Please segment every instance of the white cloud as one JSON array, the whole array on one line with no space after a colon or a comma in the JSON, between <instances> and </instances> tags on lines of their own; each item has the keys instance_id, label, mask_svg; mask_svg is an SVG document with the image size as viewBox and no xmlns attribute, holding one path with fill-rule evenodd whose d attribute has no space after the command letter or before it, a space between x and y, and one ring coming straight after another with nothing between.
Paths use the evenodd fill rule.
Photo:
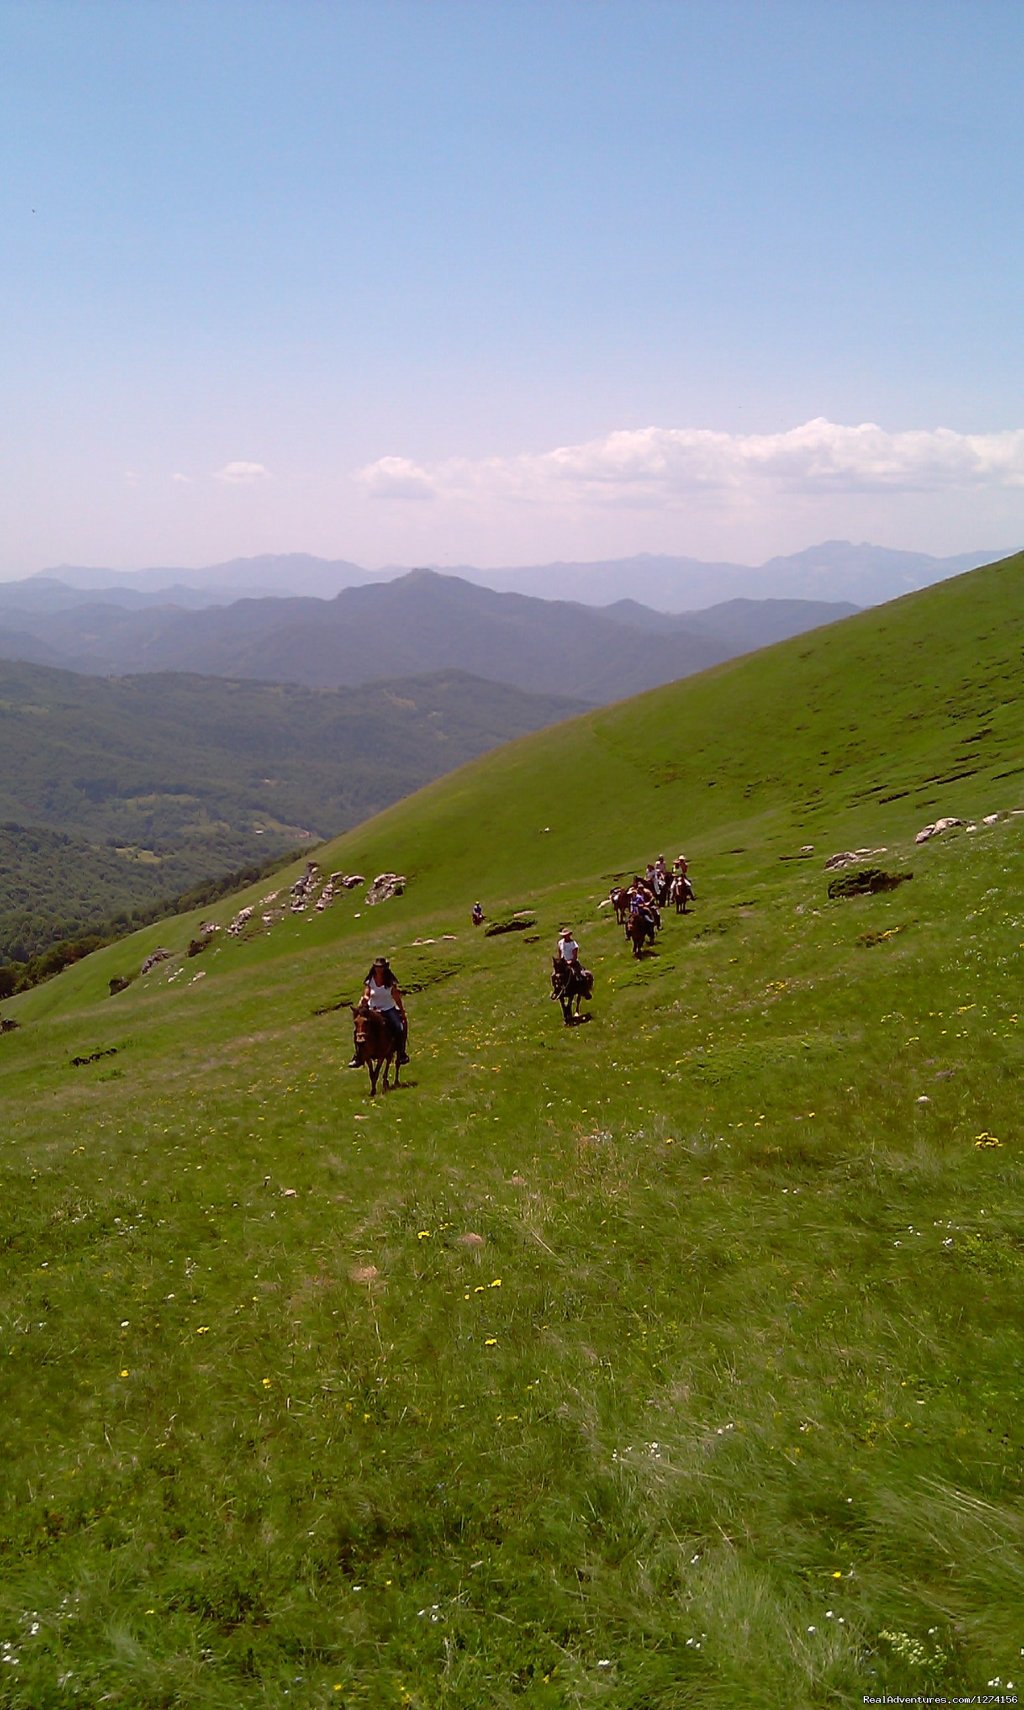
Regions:
<instances>
[{"instance_id":1,"label":"white cloud","mask_svg":"<svg viewBox=\"0 0 1024 1710\"><path fill-rule=\"evenodd\" d=\"M192 478L180 472L175 472L171 477L172 482L178 484L192 484Z\"/></svg>"},{"instance_id":2,"label":"white cloud","mask_svg":"<svg viewBox=\"0 0 1024 1710\"><path fill-rule=\"evenodd\" d=\"M359 471L357 477L376 498L503 499L535 504L584 503L629 508L671 508L700 496L735 503L762 502L770 493L822 497L840 494L936 492L1024 487L1024 429L988 434L961 434L946 428L891 433L872 423L844 427L821 418L775 434L737 435L707 429L654 427L615 431L602 438L537 454L480 460L451 459L427 467L398 456L385 457Z\"/></svg>"},{"instance_id":3,"label":"white cloud","mask_svg":"<svg viewBox=\"0 0 1024 1710\"><path fill-rule=\"evenodd\" d=\"M232 461L216 472L214 478L224 483L237 485L252 484L269 478L269 471L262 464L244 461Z\"/></svg>"},{"instance_id":4,"label":"white cloud","mask_svg":"<svg viewBox=\"0 0 1024 1710\"><path fill-rule=\"evenodd\" d=\"M362 481L371 497L393 499L432 499L435 495L434 481L427 472L407 458L388 456L381 459L359 471L357 478Z\"/></svg>"}]
</instances>

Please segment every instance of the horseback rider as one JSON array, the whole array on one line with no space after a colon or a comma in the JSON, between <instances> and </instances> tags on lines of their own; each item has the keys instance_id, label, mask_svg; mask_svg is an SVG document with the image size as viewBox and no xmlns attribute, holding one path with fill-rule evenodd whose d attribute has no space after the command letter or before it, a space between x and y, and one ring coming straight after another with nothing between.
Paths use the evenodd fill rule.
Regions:
<instances>
[{"instance_id":1,"label":"horseback rider","mask_svg":"<svg viewBox=\"0 0 1024 1710\"><path fill-rule=\"evenodd\" d=\"M583 989L592 978L591 973L580 963L579 946L573 935L571 928L567 927L560 932L556 957L556 969L561 962L563 976L568 990Z\"/></svg>"},{"instance_id":2,"label":"horseback rider","mask_svg":"<svg viewBox=\"0 0 1024 1710\"><path fill-rule=\"evenodd\" d=\"M551 997L561 1002L566 1025L571 1024L569 1011L574 1000L578 1011L580 998L591 998L593 987L593 974L583 967L579 958L579 946L570 927L565 927L559 934L557 949L553 964Z\"/></svg>"},{"instance_id":3,"label":"horseback rider","mask_svg":"<svg viewBox=\"0 0 1024 1710\"><path fill-rule=\"evenodd\" d=\"M400 1066L408 1063L409 1059L406 1049L408 1022L400 989L386 957L378 956L374 961L364 983L363 1004L375 1013L379 1013L394 1033L398 1050L398 1062ZM350 1060L349 1067L361 1067L357 1054Z\"/></svg>"},{"instance_id":4,"label":"horseback rider","mask_svg":"<svg viewBox=\"0 0 1024 1710\"><path fill-rule=\"evenodd\" d=\"M484 911L481 903L478 900L473 906L471 913L472 922L475 926L479 926L483 922L484 916Z\"/></svg>"},{"instance_id":5,"label":"horseback rider","mask_svg":"<svg viewBox=\"0 0 1024 1710\"><path fill-rule=\"evenodd\" d=\"M571 928L567 927L560 931L556 955L571 967L578 964L579 946L573 937Z\"/></svg>"}]
</instances>

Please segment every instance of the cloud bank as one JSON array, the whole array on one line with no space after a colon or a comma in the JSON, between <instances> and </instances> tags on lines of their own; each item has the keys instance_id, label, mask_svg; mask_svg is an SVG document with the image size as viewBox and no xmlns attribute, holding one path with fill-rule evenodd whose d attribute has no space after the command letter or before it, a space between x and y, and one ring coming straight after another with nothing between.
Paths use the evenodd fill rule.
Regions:
<instances>
[{"instance_id":1,"label":"cloud bank","mask_svg":"<svg viewBox=\"0 0 1024 1710\"><path fill-rule=\"evenodd\" d=\"M844 427L819 417L791 430L772 434L737 435L704 429L649 428L615 431L602 438L537 454L475 460L456 458L425 466L399 456L384 457L356 472L369 496L383 500L504 500L529 504L580 503L642 508L681 505L700 497L735 504L762 502L770 493L817 497L879 493L923 493L1024 487L1024 429L971 435L944 428L891 433L872 423Z\"/></svg>"},{"instance_id":2,"label":"cloud bank","mask_svg":"<svg viewBox=\"0 0 1024 1710\"><path fill-rule=\"evenodd\" d=\"M228 484L243 485L255 483L269 478L269 470L260 463L241 461L232 461L216 472L214 478Z\"/></svg>"}]
</instances>

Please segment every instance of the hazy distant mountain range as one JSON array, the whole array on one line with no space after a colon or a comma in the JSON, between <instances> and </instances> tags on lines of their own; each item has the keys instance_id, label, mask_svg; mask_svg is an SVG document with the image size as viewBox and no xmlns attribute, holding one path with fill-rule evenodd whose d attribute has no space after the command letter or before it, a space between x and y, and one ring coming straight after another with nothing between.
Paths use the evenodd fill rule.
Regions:
<instances>
[{"instance_id":1,"label":"hazy distant mountain range","mask_svg":"<svg viewBox=\"0 0 1024 1710\"><path fill-rule=\"evenodd\" d=\"M854 606L822 602L733 600L699 613L672 617L630 600L603 608L489 590L461 578L418 569L388 582L346 588L329 600L306 596L249 598L196 610L173 604L140 603L137 589L128 603L113 603L106 590L82 594L48 580L0 587L0 655L103 676L178 672L335 688L454 669L534 694L561 695L594 705L622 698L848 614ZM16 603L29 593L29 609Z\"/></svg>"},{"instance_id":2,"label":"hazy distant mountain range","mask_svg":"<svg viewBox=\"0 0 1024 1710\"><path fill-rule=\"evenodd\" d=\"M829 540L798 553L751 566L670 556L642 555L623 559L484 569L471 566L444 566L445 572L498 592L514 592L601 606L629 597L666 612L680 613L735 599L808 599L871 606L989 562L1004 554L989 549L946 557ZM344 560L329 561L300 553L239 559L202 568L154 567L131 572L63 565L16 584L0 584L0 593L44 581L60 583L65 591L39 589L26 593L22 609L44 610L47 599L67 600L67 590L103 592L104 601L138 605L167 602L191 607L267 595L331 598L345 588L390 581L404 574L404 566L374 572Z\"/></svg>"}]
</instances>

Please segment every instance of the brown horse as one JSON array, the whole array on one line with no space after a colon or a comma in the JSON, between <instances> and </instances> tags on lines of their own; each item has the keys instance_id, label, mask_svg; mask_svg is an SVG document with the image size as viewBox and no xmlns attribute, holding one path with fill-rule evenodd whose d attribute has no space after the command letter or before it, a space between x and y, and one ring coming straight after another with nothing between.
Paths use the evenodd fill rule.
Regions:
<instances>
[{"instance_id":1,"label":"brown horse","mask_svg":"<svg viewBox=\"0 0 1024 1710\"><path fill-rule=\"evenodd\" d=\"M576 963L568 963L561 957L552 957L551 998L559 1001L562 1009L564 1024L570 1026L581 1020L579 1008L581 999L591 1001L593 990L593 973L583 969Z\"/></svg>"},{"instance_id":2,"label":"brown horse","mask_svg":"<svg viewBox=\"0 0 1024 1710\"><path fill-rule=\"evenodd\" d=\"M611 889L609 899L614 910L617 922L620 926L624 926L629 910L629 896L628 889L623 886L616 886Z\"/></svg>"},{"instance_id":3,"label":"brown horse","mask_svg":"<svg viewBox=\"0 0 1024 1710\"><path fill-rule=\"evenodd\" d=\"M661 925L654 913L641 909L632 914L626 926L626 937L632 946L634 958L640 959L643 947L646 942L653 944L657 925Z\"/></svg>"},{"instance_id":4,"label":"brown horse","mask_svg":"<svg viewBox=\"0 0 1024 1710\"><path fill-rule=\"evenodd\" d=\"M677 914L684 914L688 912L686 902L696 900L692 885L688 877L682 874L676 874L672 880L669 895L669 900L674 903Z\"/></svg>"},{"instance_id":5,"label":"brown horse","mask_svg":"<svg viewBox=\"0 0 1024 1710\"><path fill-rule=\"evenodd\" d=\"M354 1057L368 1068L371 1096L376 1095L378 1079L383 1067L383 1091L389 1091L389 1073L394 1063L392 1086L398 1087L400 1068L399 1058L400 1046L397 1035L381 1013L370 1009L368 1005L351 1006L354 1022Z\"/></svg>"}]
</instances>

